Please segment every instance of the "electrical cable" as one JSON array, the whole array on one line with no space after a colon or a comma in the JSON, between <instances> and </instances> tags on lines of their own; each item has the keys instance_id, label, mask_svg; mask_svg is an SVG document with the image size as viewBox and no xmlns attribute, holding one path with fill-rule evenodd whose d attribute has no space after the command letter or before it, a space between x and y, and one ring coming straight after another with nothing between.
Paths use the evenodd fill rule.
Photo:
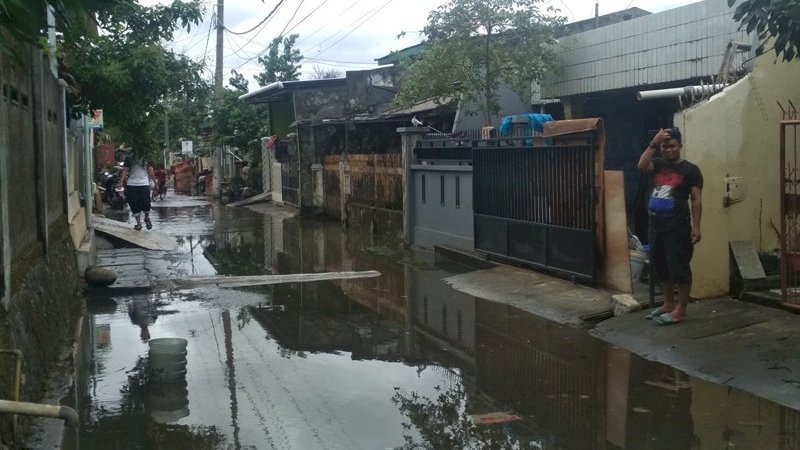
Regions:
<instances>
[{"instance_id":1,"label":"electrical cable","mask_svg":"<svg viewBox=\"0 0 800 450\"><path fill-rule=\"evenodd\" d=\"M205 49L203 55L202 61L205 62L206 59L208 54L208 46L210 39L210 35L213 29L213 24L215 23L216 17L216 13L213 13L211 19L206 39Z\"/></svg>"},{"instance_id":2,"label":"electrical cable","mask_svg":"<svg viewBox=\"0 0 800 450\"><path fill-rule=\"evenodd\" d=\"M348 28L354 25L366 17L375 12L380 10L382 7L378 6L368 11L351 22L341 30L333 34L327 38L301 51L301 53L304 54L310 51L316 47L321 47L323 44L332 39Z\"/></svg>"},{"instance_id":3,"label":"electrical cable","mask_svg":"<svg viewBox=\"0 0 800 450\"><path fill-rule=\"evenodd\" d=\"M304 57L304 59L314 62L327 63L337 63L341 64L360 65L375 65L375 62L366 62L344 61L326 59L322 59L311 57Z\"/></svg>"},{"instance_id":4,"label":"electrical cable","mask_svg":"<svg viewBox=\"0 0 800 450\"><path fill-rule=\"evenodd\" d=\"M286 30L291 22L295 17L304 3L305 0L301 0L294 12L281 31L278 35L280 37L284 36L284 34Z\"/></svg>"},{"instance_id":5,"label":"electrical cable","mask_svg":"<svg viewBox=\"0 0 800 450\"><path fill-rule=\"evenodd\" d=\"M296 24L291 28L288 30L284 32L286 33L290 33L307 19L318 10L328 2L328 0L323 0L319 5L308 14L305 16ZM285 33L281 33L282 36Z\"/></svg>"},{"instance_id":6,"label":"electrical cable","mask_svg":"<svg viewBox=\"0 0 800 450\"><path fill-rule=\"evenodd\" d=\"M243 51L244 46L237 48L239 49L234 49L234 45L232 41L231 40L231 35L228 33L226 33L225 36L230 46L229 50L231 50L233 54L243 59L247 59L251 56L247 55L243 55L239 53L239 51ZM230 57L230 54L225 55Z\"/></svg>"},{"instance_id":7,"label":"electrical cable","mask_svg":"<svg viewBox=\"0 0 800 450\"><path fill-rule=\"evenodd\" d=\"M297 44L304 42L316 34L330 24L333 21L328 21L311 33L303 37ZM355 2L351 3L351 5L339 13L336 17L340 17L359 3L362 1L360 0L356 0Z\"/></svg>"},{"instance_id":8,"label":"electrical cable","mask_svg":"<svg viewBox=\"0 0 800 450\"><path fill-rule=\"evenodd\" d=\"M363 25L370 19L376 15L394 0L387 0L387 2L383 4L380 8L370 15L354 28L346 34L324 49L316 53L314 56L318 56L330 49L337 44L354 32Z\"/></svg>"},{"instance_id":9,"label":"electrical cable","mask_svg":"<svg viewBox=\"0 0 800 450\"><path fill-rule=\"evenodd\" d=\"M261 22L262 29L257 32L252 36L248 40L246 43L239 47L240 52L248 45L258 36L266 25L271 21L271 17L274 17L275 12L282 6L284 0L280 0L282 1L271 11L272 16L266 20ZM247 61L250 61L260 55L256 55L256 56L248 59ZM223 59L229 56L228 55L223 57ZM231 33L235 35L238 33ZM226 31L230 31L226 29Z\"/></svg>"},{"instance_id":10,"label":"electrical cable","mask_svg":"<svg viewBox=\"0 0 800 450\"><path fill-rule=\"evenodd\" d=\"M279 0L278 4L273 8L265 18L256 25L250 29L246 31L242 32L236 32L225 27L225 30L233 34L238 35L248 34L267 22L280 7L281 7L285 0Z\"/></svg>"}]
</instances>

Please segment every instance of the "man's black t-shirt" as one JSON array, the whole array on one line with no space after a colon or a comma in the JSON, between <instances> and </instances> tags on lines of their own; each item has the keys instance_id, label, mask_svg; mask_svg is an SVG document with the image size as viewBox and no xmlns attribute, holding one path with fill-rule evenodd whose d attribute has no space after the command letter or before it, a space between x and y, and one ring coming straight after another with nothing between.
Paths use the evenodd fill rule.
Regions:
<instances>
[{"instance_id":1,"label":"man's black t-shirt","mask_svg":"<svg viewBox=\"0 0 800 450\"><path fill-rule=\"evenodd\" d=\"M688 203L691 187L703 188L703 180L702 173L696 165L684 160L673 164L662 158L653 158L654 171L652 172L653 188L648 205L648 209L652 231L666 231L691 224Z\"/></svg>"}]
</instances>

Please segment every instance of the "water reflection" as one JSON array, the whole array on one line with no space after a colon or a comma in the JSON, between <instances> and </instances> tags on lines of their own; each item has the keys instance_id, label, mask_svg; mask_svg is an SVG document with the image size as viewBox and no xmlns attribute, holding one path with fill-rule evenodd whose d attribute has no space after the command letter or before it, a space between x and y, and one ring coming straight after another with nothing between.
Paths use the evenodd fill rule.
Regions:
<instances>
[{"instance_id":1,"label":"water reflection","mask_svg":"<svg viewBox=\"0 0 800 450\"><path fill-rule=\"evenodd\" d=\"M436 265L429 253L404 253L396 240L345 231L336 223L273 218L235 209L214 207L195 213L189 221L182 212L162 211L179 224L184 245L171 270L238 275L379 269L384 275L378 278L224 290L216 288L104 299L91 310L87 371L83 392L85 423L81 448L117 448L115 438L127 443L124 448L276 448L280 449L433 448L648 449L797 448L800 414L747 394L695 379L668 367L652 363L590 337L585 330L559 326L511 307L467 296L447 286L440 280L466 268ZM187 339L192 358L187 362L186 382L168 388L153 386L146 378L147 339L171 336ZM505 417L489 425L486 417Z\"/></svg>"}]
</instances>

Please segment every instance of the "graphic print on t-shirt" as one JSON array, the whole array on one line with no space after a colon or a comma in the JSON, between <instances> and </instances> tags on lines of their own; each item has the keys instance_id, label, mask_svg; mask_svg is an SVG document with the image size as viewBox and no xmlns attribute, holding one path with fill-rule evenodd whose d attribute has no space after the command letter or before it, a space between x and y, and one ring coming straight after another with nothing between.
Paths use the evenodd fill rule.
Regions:
<instances>
[{"instance_id":1,"label":"graphic print on t-shirt","mask_svg":"<svg viewBox=\"0 0 800 450\"><path fill-rule=\"evenodd\" d=\"M648 207L651 212L662 215L670 214L674 212L676 202L675 195L676 190L683 183L683 176L673 171L664 171L655 175L654 180L654 188L650 198Z\"/></svg>"}]
</instances>

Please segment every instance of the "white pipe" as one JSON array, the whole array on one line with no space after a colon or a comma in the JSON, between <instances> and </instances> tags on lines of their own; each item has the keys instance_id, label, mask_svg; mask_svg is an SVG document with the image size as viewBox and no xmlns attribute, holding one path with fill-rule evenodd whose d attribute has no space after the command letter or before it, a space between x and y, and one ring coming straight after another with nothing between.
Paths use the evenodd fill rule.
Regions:
<instances>
[{"instance_id":1,"label":"white pipe","mask_svg":"<svg viewBox=\"0 0 800 450\"><path fill-rule=\"evenodd\" d=\"M643 101L657 99L678 97L683 95L698 96L711 95L720 91L726 86L723 84L715 84L713 85L708 85L688 86L684 87L646 91L641 91L637 93L637 100Z\"/></svg>"},{"instance_id":2,"label":"white pipe","mask_svg":"<svg viewBox=\"0 0 800 450\"><path fill-rule=\"evenodd\" d=\"M64 419L69 427L75 427L79 426L79 420L77 412L73 409L69 407L61 405L54 405L12 401L4 400L0 400L0 413L9 413L13 414L34 416L56 418Z\"/></svg>"}]
</instances>

